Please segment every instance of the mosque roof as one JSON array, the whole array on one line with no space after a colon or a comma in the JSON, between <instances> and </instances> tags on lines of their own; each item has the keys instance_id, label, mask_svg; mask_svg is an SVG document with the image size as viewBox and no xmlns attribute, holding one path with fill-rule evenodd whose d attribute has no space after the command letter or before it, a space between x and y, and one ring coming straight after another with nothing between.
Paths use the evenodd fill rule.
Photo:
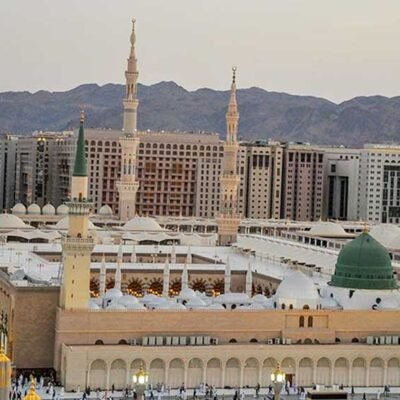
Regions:
<instances>
[{"instance_id":1,"label":"mosque roof","mask_svg":"<svg viewBox=\"0 0 400 400\"><path fill-rule=\"evenodd\" d=\"M143 217L135 216L135 217L128 221L123 227L124 230L129 231L137 231L144 232L148 231L153 232L160 232L165 230L157 223L155 219L148 217Z\"/></svg>"},{"instance_id":2,"label":"mosque roof","mask_svg":"<svg viewBox=\"0 0 400 400\"><path fill-rule=\"evenodd\" d=\"M387 248L392 249L400 249L400 228L393 224L380 224L372 227L370 231L370 235L381 244Z\"/></svg>"},{"instance_id":3,"label":"mosque roof","mask_svg":"<svg viewBox=\"0 0 400 400\"><path fill-rule=\"evenodd\" d=\"M12 214L26 214L26 208L22 203L18 203L14 205L12 209Z\"/></svg>"},{"instance_id":4,"label":"mosque roof","mask_svg":"<svg viewBox=\"0 0 400 400\"><path fill-rule=\"evenodd\" d=\"M28 227L20 218L15 215L11 214L0 214L0 229L7 229L22 228L26 228Z\"/></svg>"},{"instance_id":5,"label":"mosque roof","mask_svg":"<svg viewBox=\"0 0 400 400\"><path fill-rule=\"evenodd\" d=\"M37 204L33 203L29 205L27 209L27 213L33 215L31 214L36 215L41 213L41 209L40 208Z\"/></svg>"},{"instance_id":6,"label":"mosque roof","mask_svg":"<svg viewBox=\"0 0 400 400\"><path fill-rule=\"evenodd\" d=\"M319 300L319 294L315 285L312 279L300 271L297 270L292 272L284 278L278 287L275 294L276 298L281 299L296 299Z\"/></svg>"},{"instance_id":7,"label":"mosque roof","mask_svg":"<svg viewBox=\"0 0 400 400\"><path fill-rule=\"evenodd\" d=\"M42 214L45 215L55 215L56 211L54 206L52 204L48 203L42 209Z\"/></svg>"},{"instance_id":8,"label":"mosque roof","mask_svg":"<svg viewBox=\"0 0 400 400\"><path fill-rule=\"evenodd\" d=\"M113 212L110 206L108 205L103 205L99 210L98 214L102 216L112 216L113 214Z\"/></svg>"},{"instance_id":9,"label":"mosque roof","mask_svg":"<svg viewBox=\"0 0 400 400\"><path fill-rule=\"evenodd\" d=\"M398 287L393 276L393 270L390 257L385 247L366 232L364 232L343 247L339 254L336 265L335 273L332 277L330 284L338 287L360 289L394 289Z\"/></svg>"},{"instance_id":10,"label":"mosque roof","mask_svg":"<svg viewBox=\"0 0 400 400\"><path fill-rule=\"evenodd\" d=\"M56 225L54 225L54 229L61 230L68 230L69 226L69 216L65 216L65 217L58 221ZM98 228L89 220L88 223L88 229L90 230L94 230Z\"/></svg>"},{"instance_id":11,"label":"mosque roof","mask_svg":"<svg viewBox=\"0 0 400 400\"><path fill-rule=\"evenodd\" d=\"M320 221L312 227L307 233L314 236L329 237L345 237L350 236L343 228L340 224L328 221Z\"/></svg>"}]
</instances>

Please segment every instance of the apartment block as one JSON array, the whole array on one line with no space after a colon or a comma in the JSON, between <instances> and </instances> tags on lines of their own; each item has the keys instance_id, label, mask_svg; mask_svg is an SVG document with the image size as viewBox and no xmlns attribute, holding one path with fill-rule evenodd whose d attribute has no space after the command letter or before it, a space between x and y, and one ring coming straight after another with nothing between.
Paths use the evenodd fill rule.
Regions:
<instances>
[{"instance_id":1,"label":"apartment block","mask_svg":"<svg viewBox=\"0 0 400 400\"><path fill-rule=\"evenodd\" d=\"M16 136L10 135L5 135L0 138L0 210L5 209L10 209L14 204L15 180L15 168L17 147L18 141Z\"/></svg>"},{"instance_id":2,"label":"apartment block","mask_svg":"<svg viewBox=\"0 0 400 400\"><path fill-rule=\"evenodd\" d=\"M305 144L286 144L284 152L283 185L281 207L281 217L286 219L308 221L312 221L317 220L322 217L323 193L324 163L324 153L322 149Z\"/></svg>"}]
</instances>

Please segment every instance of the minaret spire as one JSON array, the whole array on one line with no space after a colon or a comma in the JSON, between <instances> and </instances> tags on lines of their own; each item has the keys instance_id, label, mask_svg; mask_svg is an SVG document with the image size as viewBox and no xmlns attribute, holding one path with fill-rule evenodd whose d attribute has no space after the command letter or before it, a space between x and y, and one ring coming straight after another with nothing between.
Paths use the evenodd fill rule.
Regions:
<instances>
[{"instance_id":1,"label":"minaret spire","mask_svg":"<svg viewBox=\"0 0 400 400\"><path fill-rule=\"evenodd\" d=\"M99 293L101 297L104 296L106 289L106 263L105 254L103 253L101 264L100 273L100 282Z\"/></svg>"},{"instance_id":2,"label":"minaret spire","mask_svg":"<svg viewBox=\"0 0 400 400\"><path fill-rule=\"evenodd\" d=\"M167 298L168 296L169 298L169 293L170 275L169 260L168 255L167 255L164 267L163 276L163 297Z\"/></svg>"},{"instance_id":3,"label":"minaret spire","mask_svg":"<svg viewBox=\"0 0 400 400\"><path fill-rule=\"evenodd\" d=\"M227 245L236 241L240 220L240 216L238 213L238 202L237 195L240 178L237 171L237 160L239 145L237 138L239 117L238 107L236 97L236 67L232 67L232 79L230 97L226 117L226 140L224 144L224 155L222 167L222 173L220 177L220 204L219 215L217 216L218 232L218 241L219 245Z\"/></svg>"},{"instance_id":4,"label":"minaret spire","mask_svg":"<svg viewBox=\"0 0 400 400\"><path fill-rule=\"evenodd\" d=\"M250 298L252 295L252 272L250 259L248 263L248 268L246 274L246 293Z\"/></svg>"},{"instance_id":5,"label":"minaret spire","mask_svg":"<svg viewBox=\"0 0 400 400\"><path fill-rule=\"evenodd\" d=\"M136 206L136 195L139 185L136 179L136 157L139 140L137 133L137 110L139 103L137 96L137 85L138 77L137 60L135 52L135 44L136 40L135 27L135 20L132 20L132 32L130 38L131 47L127 67L125 74L126 80L126 90L125 97L123 101L124 115L124 119L123 126L124 134L119 140L121 148L121 164L120 179L117 183L119 195L119 216L122 221L126 221L131 219L135 216Z\"/></svg>"},{"instance_id":6,"label":"minaret spire","mask_svg":"<svg viewBox=\"0 0 400 400\"><path fill-rule=\"evenodd\" d=\"M123 255L122 244L119 245L117 260L117 265L115 273L115 281L114 288L115 288L121 291L122 274L121 273L121 265L123 261Z\"/></svg>"},{"instance_id":7,"label":"minaret spire","mask_svg":"<svg viewBox=\"0 0 400 400\"><path fill-rule=\"evenodd\" d=\"M230 293L231 289L231 277L230 260L228 255L225 268L224 281L224 293Z\"/></svg>"},{"instance_id":8,"label":"minaret spire","mask_svg":"<svg viewBox=\"0 0 400 400\"><path fill-rule=\"evenodd\" d=\"M188 289L189 285L188 274L187 265L185 262L184 267L182 272L181 281L181 290Z\"/></svg>"}]
</instances>

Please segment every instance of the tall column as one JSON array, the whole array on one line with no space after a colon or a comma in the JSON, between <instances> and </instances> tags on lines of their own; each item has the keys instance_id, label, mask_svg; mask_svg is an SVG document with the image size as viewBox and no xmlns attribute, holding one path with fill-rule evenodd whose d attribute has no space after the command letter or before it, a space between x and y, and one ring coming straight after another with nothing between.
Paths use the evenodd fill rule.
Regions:
<instances>
[{"instance_id":1,"label":"tall column","mask_svg":"<svg viewBox=\"0 0 400 400\"><path fill-rule=\"evenodd\" d=\"M135 31L135 20L133 20L132 32L130 38L131 46L127 69L125 73L126 81L126 88L125 97L123 101L124 115L124 125L123 127L124 133L119 141L121 148L121 162L120 181L117 182L117 187L119 194L119 215L121 220L124 221L131 219L135 216L136 208L136 195L139 185L136 179L136 156L139 139L137 135L137 109L139 102L137 96L137 82L139 74L137 68L137 59L135 53L135 44L136 40Z\"/></svg>"},{"instance_id":2,"label":"tall column","mask_svg":"<svg viewBox=\"0 0 400 400\"><path fill-rule=\"evenodd\" d=\"M89 214L93 205L87 196L88 190L87 166L85 154L84 121L84 115L82 110L81 114L74 169L71 181L71 200L67 203L69 211L68 221L69 219L68 234L62 238L61 242L64 259L64 270L63 283L60 294L60 304L62 308L69 309L87 309L89 305L90 293L90 268L91 256L94 246L94 241L89 232Z\"/></svg>"},{"instance_id":3,"label":"tall column","mask_svg":"<svg viewBox=\"0 0 400 400\"><path fill-rule=\"evenodd\" d=\"M233 71L230 99L226 116L226 125L227 129L226 140L224 146L224 156L223 160L222 173L220 177L220 207L219 214L216 219L218 227L218 241L219 245L228 245L237 241L237 235L240 222L240 216L238 212L238 186L240 181L240 177L237 172L237 160L239 145L237 138L239 116L236 98L236 69L234 66Z\"/></svg>"},{"instance_id":4,"label":"tall column","mask_svg":"<svg viewBox=\"0 0 400 400\"><path fill-rule=\"evenodd\" d=\"M227 258L225 270L224 281L224 293L230 293L231 289L231 273L229 255Z\"/></svg>"},{"instance_id":5,"label":"tall column","mask_svg":"<svg viewBox=\"0 0 400 400\"><path fill-rule=\"evenodd\" d=\"M169 260L168 256L167 256L164 268L163 275L163 297L168 298L169 296L170 277Z\"/></svg>"}]
</instances>

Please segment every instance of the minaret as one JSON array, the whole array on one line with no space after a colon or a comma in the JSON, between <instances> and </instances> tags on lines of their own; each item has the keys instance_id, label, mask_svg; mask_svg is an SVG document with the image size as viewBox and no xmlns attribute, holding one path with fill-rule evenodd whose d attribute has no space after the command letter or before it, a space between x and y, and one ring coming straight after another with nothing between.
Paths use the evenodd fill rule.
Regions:
<instances>
[{"instance_id":1,"label":"minaret","mask_svg":"<svg viewBox=\"0 0 400 400\"><path fill-rule=\"evenodd\" d=\"M114 288L115 288L121 291L121 283L122 279L121 272L121 265L123 261L123 255L122 244L119 245L117 260L117 265L115 273L115 281Z\"/></svg>"},{"instance_id":2,"label":"minaret","mask_svg":"<svg viewBox=\"0 0 400 400\"><path fill-rule=\"evenodd\" d=\"M92 202L87 198L88 186L87 167L85 153L84 122L84 115L82 110L80 120L80 125L77 144L74 168L71 183L71 198L67 205L69 209L69 224L67 236L63 237L61 242L64 259L64 276L60 299L60 306L65 309L87 309L89 304L90 294L90 268L91 256L94 246L94 241L88 232L89 214L92 207Z\"/></svg>"},{"instance_id":3,"label":"minaret","mask_svg":"<svg viewBox=\"0 0 400 400\"><path fill-rule=\"evenodd\" d=\"M224 279L224 293L230 293L231 289L231 273L229 255L227 258L225 270Z\"/></svg>"},{"instance_id":4,"label":"minaret","mask_svg":"<svg viewBox=\"0 0 400 400\"><path fill-rule=\"evenodd\" d=\"M105 254L103 253L101 264L100 273L100 282L99 293L101 297L104 296L106 289L106 265Z\"/></svg>"},{"instance_id":5,"label":"minaret","mask_svg":"<svg viewBox=\"0 0 400 400\"><path fill-rule=\"evenodd\" d=\"M134 244L132 248L131 259L131 263L136 263L137 260L136 255L136 249Z\"/></svg>"},{"instance_id":6,"label":"minaret","mask_svg":"<svg viewBox=\"0 0 400 400\"><path fill-rule=\"evenodd\" d=\"M188 284L188 274L187 265L185 262L184 267L182 272L181 281L181 290L188 289L189 285Z\"/></svg>"},{"instance_id":7,"label":"minaret","mask_svg":"<svg viewBox=\"0 0 400 400\"><path fill-rule=\"evenodd\" d=\"M226 116L226 123L227 129L226 140L224 144L224 155L222 169L222 173L220 177L220 209L217 217L218 231L218 241L219 245L227 245L236 242L238 229L240 222L240 216L238 213L237 198L238 186L240 181L240 177L237 172L237 158L239 147L237 137L239 116L236 98L236 67L231 68L233 72L230 99Z\"/></svg>"},{"instance_id":8,"label":"minaret","mask_svg":"<svg viewBox=\"0 0 400 400\"><path fill-rule=\"evenodd\" d=\"M168 255L165 262L165 264L163 274L163 297L169 297L169 293L170 277L169 260Z\"/></svg>"},{"instance_id":9,"label":"minaret","mask_svg":"<svg viewBox=\"0 0 400 400\"><path fill-rule=\"evenodd\" d=\"M136 195L139 185L136 179L136 156L139 139L137 135L137 108L139 103L137 96L137 82L138 78L137 61L135 53L135 43L136 39L135 32L135 20L132 20L132 31L130 39L131 44L130 55L129 54L127 69L125 73L126 81L126 90L125 97L123 101L124 115L124 120L123 127L124 133L120 138L119 142L121 147L121 162L120 181L116 182L119 194L119 215L121 220L126 221L132 219L135 215L136 199Z\"/></svg>"},{"instance_id":10,"label":"minaret","mask_svg":"<svg viewBox=\"0 0 400 400\"><path fill-rule=\"evenodd\" d=\"M171 264L176 264L176 252L175 243L172 244L171 255Z\"/></svg>"},{"instance_id":11,"label":"minaret","mask_svg":"<svg viewBox=\"0 0 400 400\"><path fill-rule=\"evenodd\" d=\"M251 264L249 260L248 265L248 267L246 275L246 294L250 297L252 297L252 273Z\"/></svg>"},{"instance_id":12,"label":"minaret","mask_svg":"<svg viewBox=\"0 0 400 400\"><path fill-rule=\"evenodd\" d=\"M192 264L192 256L191 251L191 247L189 244L188 249L188 251L186 259L186 263L188 264Z\"/></svg>"}]
</instances>

